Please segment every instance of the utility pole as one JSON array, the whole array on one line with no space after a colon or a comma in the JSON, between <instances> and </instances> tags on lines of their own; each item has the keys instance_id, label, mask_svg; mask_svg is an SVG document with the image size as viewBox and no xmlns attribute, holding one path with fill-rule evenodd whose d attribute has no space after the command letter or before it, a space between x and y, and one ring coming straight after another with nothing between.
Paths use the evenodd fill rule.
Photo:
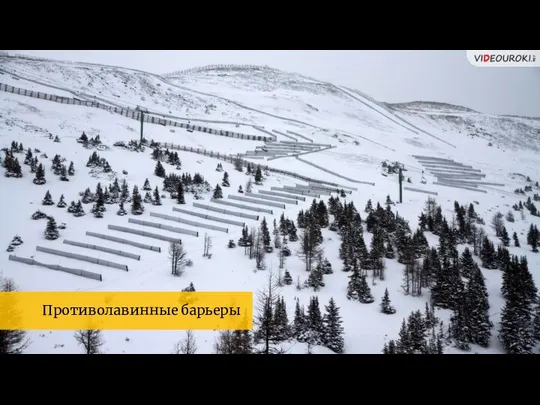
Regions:
<instances>
[{"instance_id":1,"label":"utility pole","mask_svg":"<svg viewBox=\"0 0 540 405\"><path fill-rule=\"evenodd\" d=\"M140 114L141 129L140 132L140 141L142 145L142 143L144 138L143 133L144 119L145 115L144 114L148 112L147 110L139 106L137 106L135 110L139 112Z\"/></svg>"},{"instance_id":2,"label":"utility pole","mask_svg":"<svg viewBox=\"0 0 540 405\"><path fill-rule=\"evenodd\" d=\"M399 171L399 202L402 203L402 169L400 166Z\"/></svg>"},{"instance_id":3,"label":"utility pole","mask_svg":"<svg viewBox=\"0 0 540 405\"><path fill-rule=\"evenodd\" d=\"M142 110L140 113L141 124L140 137L140 141L142 145L143 139L143 133L144 117L144 113Z\"/></svg>"}]
</instances>

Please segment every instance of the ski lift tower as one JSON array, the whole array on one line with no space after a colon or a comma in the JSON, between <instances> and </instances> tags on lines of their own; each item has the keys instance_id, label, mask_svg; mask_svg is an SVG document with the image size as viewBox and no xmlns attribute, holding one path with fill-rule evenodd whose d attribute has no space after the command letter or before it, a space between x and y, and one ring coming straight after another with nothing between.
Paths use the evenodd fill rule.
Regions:
<instances>
[{"instance_id":1,"label":"ski lift tower","mask_svg":"<svg viewBox=\"0 0 540 405\"><path fill-rule=\"evenodd\" d=\"M143 107L137 106L135 110L139 112L140 114L141 129L140 132L140 141L142 145L143 139L143 133L144 115L146 113L148 113L148 109Z\"/></svg>"}]
</instances>

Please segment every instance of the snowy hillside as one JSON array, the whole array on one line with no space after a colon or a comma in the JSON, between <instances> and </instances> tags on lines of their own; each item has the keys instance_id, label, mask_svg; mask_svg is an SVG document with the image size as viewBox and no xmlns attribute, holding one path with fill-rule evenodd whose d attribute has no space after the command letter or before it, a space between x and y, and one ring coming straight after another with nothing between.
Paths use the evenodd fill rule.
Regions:
<instances>
[{"instance_id":1,"label":"snowy hillside","mask_svg":"<svg viewBox=\"0 0 540 405\"><path fill-rule=\"evenodd\" d=\"M12 247L0 255L0 271L25 291L180 291L192 284L196 291L254 291L264 290L270 274L280 282L275 292L286 303L287 320L281 304L277 304L273 348L288 353L341 353L355 353L382 353L383 347L417 353L503 353L510 349L521 353L540 349L540 327L533 343L533 311L539 312L535 290L527 278L540 285L540 254L533 251L538 243L540 196L540 119L486 115L463 107L427 102L385 104L358 91L266 67L211 66L161 76L122 67L0 56L0 144L3 175L0 179L0 246ZM103 331L103 353L169 353L185 335L184 331ZM80 353L73 331L28 332L31 341L24 353ZM143 236L142 231L180 240L191 263L172 275L168 241ZM148 109L147 115L196 126L192 128L144 123L145 145L138 144L141 123L126 116L138 106ZM50 253L47 248L126 265L129 272ZM218 332L193 331L199 353L213 353ZM101 281L23 263L20 259L100 274ZM531 317L508 332L517 300L527 308ZM228 132L274 138L267 142L229 137ZM399 203L398 167L403 169L403 203ZM403 319L409 319L409 344L400 332ZM95 245L130 253L123 256L85 246ZM424 318L410 313L419 310L424 314L431 299L437 305ZM527 265L513 266L511 256L527 257ZM252 233L253 246L242 247L245 232ZM498 340L502 312L506 317L503 340ZM96 234L137 242L128 246ZM263 217L268 227L270 240L259 231ZM391 303L380 310L386 290ZM73 99L100 106L73 105ZM42 219L31 219L37 210L46 214ZM210 252L204 251L207 237L212 238ZM142 210L133 189L136 185L141 196ZM528 336L528 342L519 341L513 333ZM503 267L505 276L505 296L501 292ZM177 198L180 183L185 200ZM343 334L335 321L339 312ZM56 231L50 217L63 228ZM63 195L66 206L56 206ZM53 102L51 95L64 98Z\"/></svg>"}]
</instances>

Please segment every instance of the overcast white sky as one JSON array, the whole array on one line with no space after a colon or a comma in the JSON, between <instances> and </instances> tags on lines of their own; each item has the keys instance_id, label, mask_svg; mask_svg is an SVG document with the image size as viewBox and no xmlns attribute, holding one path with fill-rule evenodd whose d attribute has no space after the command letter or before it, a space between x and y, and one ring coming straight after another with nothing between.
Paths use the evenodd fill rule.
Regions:
<instances>
[{"instance_id":1,"label":"overcast white sky","mask_svg":"<svg viewBox=\"0 0 540 405\"><path fill-rule=\"evenodd\" d=\"M342 50L233 51L208 51L148 50L132 51L80 50L44 51L21 50L15 52L54 59L99 63L128 67L156 73L164 73L209 64L248 64L267 65L287 71L296 72L336 84L355 88L381 101L391 102L424 101L437 101L465 106L482 112L496 114L510 114L540 117L540 68L479 68L471 66L467 60L465 51L364 51Z\"/></svg>"}]
</instances>

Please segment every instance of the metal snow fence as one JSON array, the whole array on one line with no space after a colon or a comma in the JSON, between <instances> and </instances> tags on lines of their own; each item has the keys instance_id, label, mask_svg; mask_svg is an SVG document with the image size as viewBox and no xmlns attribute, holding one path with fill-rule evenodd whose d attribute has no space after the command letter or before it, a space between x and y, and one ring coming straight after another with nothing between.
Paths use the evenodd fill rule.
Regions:
<instances>
[{"instance_id":1,"label":"metal snow fence","mask_svg":"<svg viewBox=\"0 0 540 405\"><path fill-rule=\"evenodd\" d=\"M151 212L149 216L172 221L196 227L198 227L218 231L228 233L228 228L225 228L207 224L196 222L197 221L192 221L178 217L169 215Z\"/></svg>"},{"instance_id":2,"label":"metal snow fence","mask_svg":"<svg viewBox=\"0 0 540 405\"><path fill-rule=\"evenodd\" d=\"M431 174L435 177L442 178L454 179L475 180L479 180L483 179L486 175L476 175L460 174L456 175L444 174L440 173L442 174Z\"/></svg>"},{"instance_id":3,"label":"metal snow fence","mask_svg":"<svg viewBox=\"0 0 540 405\"><path fill-rule=\"evenodd\" d=\"M309 186L300 185L296 185L294 189L298 189L298 190L314 192L318 193L322 195L326 195L330 196L332 192L328 190L324 189L315 189Z\"/></svg>"},{"instance_id":4,"label":"metal snow fence","mask_svg":"<svg viewBox=\"0 0 540 405\"><path fill-rule=\"evenodd\" d=\"M472 184L465 184L458 180L450 180L442 179L438 179L436 180L441 180L442 183L453 185L469 187L476 188L478 188L478 185Z\"/></svg>"},{"instance_id":5,"label":"metal snow fence","mask_svg":"<svg viewBox=\"0 0 540 405\"><path fill-rule=\"evenodd\" d=\"M308 192L304 191L293 188L294 189L290 189L275 187L271 187L271 190L279 191L287 193L305 196L312 197L319 199L321 195L310 192Z\"/></svg>"},{"instance_id":6,"label":"metal snow fence","mask_svg":"<svg viewBox=\"0 0 540 405\"><path fill-rule=\"evenodd\" d=\"M96 258L78 254L71 253L39 246L36 246L36 251L73 259L87 262L108 267L114 268L126 271L128 271L128 265L120 264Z\"/></svg>"},{"instance_id":7,"label":"metal snow fence","mask_svg":"<svg viewBox=\"0 0 540 405\"><path fill-rule=\"evenodd\" d=\"M471 191L474 191L478 192L487 193L487 191L482 189L475 188L462 186L453 185L448 183L434 182L431 184L447 187L463 189Z\"/></svg>"},{"instance_id":8,"label":"metal snow fence","mask_svg":"<svg viewBox=\"0 0 540 405\"><path fill-rule=\"evenodd\" d=\"M404 186L403 189L408 191L417 192L433 195L438 195L438 193L436 192L424 190L408 187Z\"/></svg>"},{"instance_id":9,"label":"metal snow fence","mask_svg":"<svg viewBox=\"0 0 540 405\"><path fill-rule=\"evenodd\" d=\"M98 273L91 272L86 270L69 268L58 265L52 264L47 264L39 262L31 258L25 258L13 255L9 255L9 260L29 265L33 265L47 268L53 270L59 271L78 276L95 280L102 281L102 275Z\"/></svg>"},{"instance_id":10,"label":"metal snow fence","mask_svg":"<svg viewBox=\"0 0 540 405\"><path fill-rule=\"evenodd\" d=\"M259 215L249 214L244 213L235 211L228 210L223 208L212 206L195 202L193 202L193 207L200 208L219 213L226 215L255 220L259 221ZM183 212L175 208L173 208L174 211ZM242 223L242 226L245 226L245 223ZM235 223L240 225L240 222ZM233 221L226 223L232 223Z\"/></svg>"},{"instance_id":11,"label":"metal snow fence","mask_svg":"<svg viewBox=\"0 0 540 405\"><path fill-rule=\"evenodd\" d=\"M106 247L84 243L67 240L64 240L63 243L66 244L78 247L94 250L103 252L120 256L133 259L139 261L140 261L140 255L138 255Z\"/></svg>"},{"instance_id":12,"label":"metal snow fence","mask_svg":"<svg viewBox=\"0 0 540 405\"><path fill-rule=\"evenodd\" d=\"M318 146L325 147L331 146L333 145L329 144L311 143L297 142L286 141L282 141L279 143L286 144L294 144L301 145L314 146Z\"/></svg>"},{"instance_id":13,"label":"metal snow fence","mask_svg":"<svg viewBox=\"0 0 540 405\"><path fill-rule=\"evenodd\" d=\"M247 197L266 200L271 201L282 202L282 203L298 205L298 200L290 198L289 199L270 196L262 194L245 193L246 198Z\"/></svg>"},{"instance_id":14,"label":"metal snow fence","mask_svg":"<svg viewBox=\"0 0 540 405\"><path fill-rule=\"evenodd\" d=\"M471 181L463 180L446 180L446 178L444 182L450 183L459 183L467 186L470 185L480 185L493 186L504 187L505 185L506 184L489 182L478 181L474 181L470 180Z\"/></svg>"},{"instance_id":15,"label":"metal snow fence","mask_svg":"<svg viewBox=\"0 0 540 405\"><path fill-rule=\"evenodd\" d=\"M428 169L428 172L431 173L435 175L439 174L444 175L451 175L449 176L455 175L460 176L462 175L476 177L484 177L487 175L480 172L476 172L458 171L450 171L442 169L432 170Z\"/></svg>"},{"instance_id":16,"label":"metal snow fence","mask_svg":"<svg viewBox=\"0 0 540 405\"><path fill-rule=\"evenodd\" d=\"M478 169L474 169L474 167L469 165L457 164L427 164L425 163L421 165L429 169L437 169L458 170L467 171L480 172L482 171Z\"/></svg>"},{"instance_id":17,"label":"metal snow fence","mask_svg":"<svg viewBox=\"0 0 540 405\"><path fill-rule=\"evenodd\" d=\"M119 226L113 225L108 225L108 229L133 234L139 235L144 237L156 239L169 242L182 243L182 240L180 239L167 236L143 231L136 229Z\"/></svg>"},{"instance_id":18,"label":"metal snow fence","mask_svg":"<svg viewBox=\"0 0 540 405\"><path fill-rule=\"evenodd\" d=\"M223 199L213 199L213 197L210 201L215 203L218 204L225 205L229 206L257 212L267 213L273 215L273 210L245 205L222 200Z\"/></svg>"},{"instance_id":19,"label":"metal snow fence","mask_svg":"<svg viewBox=\"0 0 540 405\"><path fill-rule=\"evenodd\" d=\"M339 174L335 172L329 170L319 165L313 163L309 161L303 159L297 156L295 158L302 162L317 168L323 171L333 175L337 177L341 178L354 183L365 184L374 186L376 184L375 183L363 181L355 180Z\"/></svg>"},{"instance_id":20,"label":"metal snow fence","mask_svg":"<svg viewBox=\"0 0 540 405\"><path fill-rule=\"evenodd\" d=\"M272 132L276 133L285 137L294 140L292 141L296 141L296 138L292 137L293 136L288 135L276 130L272 130Z\"/></svg>"},{"instance_id":21,"label":"metal snow fence","mask_svg":"<svg viewBox=\"0 0 540 405\"><path fill-rule=\"evenodd\" d=\"M341 193L341 191L345 192L347 194L352 194L352 191L350 190L346 190L338 188L321 185L316 183L310 183L312 182L308 183L309 187L314 190L318 190L320 189L325 190L336 193Z\"/></svg>"},{"instance_id":22,"label":"metal snow fence","mask_svg":"<svg viewBox=\"0 0 540 405\"><path fill-rule=\"evenodd\" d=\"M293 194L282 193L274 191L258 190L259 193L265 195L283 197L300 201L305 201L306 199L305 197L301 196L291 195Z\"/></svg>"},{"instance_id":23,"label":"metal snow fence","mask_svg":"<svg viewBox=\"0 0 540 405\"><path fill-rule=\"evenodd\" d=\"M423 160L421 159L427 160L446 161L450 162L454 162L454 160L450 159L435 157L431 156L415 155L411 155L414 157L419 160Z\"/></svg>"},{"instance_id":24,"label":"metal snow fence","mask_svg":"<svg viewBox=\"0 0 540 405\"><path fill-rule=\"evenodd\" d=\"M251 203L253 204L271 206L269 207L274 207L282 209L286 209L286 205L281 203L273 202L269 201L265 201L261 199L251 198L240 196L232 195L228 195L228 198L234 200Z\"/></svg>"},{"instance_id":25,"label":"metal snow fence","mask_svg":"<svg viewBox=\"0 0 540 405\"><path fill-rule=\"evenodd\" d=\"M163 224L146 221L133 218L128 218L128 222L133 224L161 229L171 232L193 236L198 237L199 235L198 231L188 230L183 228L175 227Z\"/></svg>"},{"instance_id":26,"label":"metal snow fence","mask_svg":"<svg viewBox=\"0 0 540 405\"><path fill-rule=\"evenodd\" d=\"M88 236L94 237L122 244L133 246L138 248L152 251L156 252L161 253L161 247L158 247L145 244L109 235L103 234L87 231L86 234Z\"/></svg>"},{"instance_id":27,"label":"metal snow fence","mask_svg":"<svg viewBox=\"0 0 540 405\"><path fill-rule=\"evenodd\" d=\"M285 131L288 133L304 139L312 143L314 143L312 142L314 141L309 138L293 131L287 130Z\"/></svg>"}]
</instances>

